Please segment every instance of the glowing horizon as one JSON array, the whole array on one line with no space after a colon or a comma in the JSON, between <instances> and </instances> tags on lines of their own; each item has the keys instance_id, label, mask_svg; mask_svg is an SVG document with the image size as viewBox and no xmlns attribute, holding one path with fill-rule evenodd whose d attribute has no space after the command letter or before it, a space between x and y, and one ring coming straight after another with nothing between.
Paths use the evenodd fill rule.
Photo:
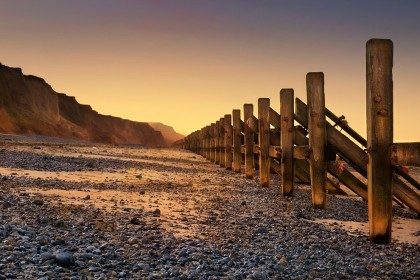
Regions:
<instances>
[{"instance_id":1,"label":"glowing horizon","mask_svg":"<svg viewBox=\"0 0 420 280\"><path fill-rule=\"evenodd\" d=\"M253 103L255 112L258 97L269 97L272 109L279 110L279 93L281 88L293 88L297 97L306 100L306 72L321 71L325 73L326 106L337 115L345 115L351 126L362 135L366 135L365 80L365 42L372 38L388 38L394 41L394 141L420 141L420 130L410 122L420 117L416 104L420 104L420 95L416 86L420 64L420 40L417 29L420 24L416 11L420 11L420 3L411 0L400 4L389 1L337 1L328 4L309 1L281 1L262 4L255 1L150 1L128 2L104 1L62 1L43 0L35 2L13 1L2 3L0 14L3 22L0 26L2 55L0 61L7 66L22 68L24 73L42 77L57 91L76 97L79 103L91 105L99 113L142 122L160 122L173 127L176 131L186 135L215 121L236 109L243 109L243 103Z\"/></svg>"}]
</instances>

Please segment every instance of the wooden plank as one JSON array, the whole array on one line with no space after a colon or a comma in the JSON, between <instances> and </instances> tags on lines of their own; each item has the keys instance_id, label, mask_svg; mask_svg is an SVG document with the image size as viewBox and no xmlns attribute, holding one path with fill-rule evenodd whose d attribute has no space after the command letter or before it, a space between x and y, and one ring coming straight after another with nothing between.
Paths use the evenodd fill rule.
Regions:
<instances>
[{"instance_id":1,"label":"wooden plank","mask_svg":"<svg viewBox=\"0 0 420 280\"><path fill-rule=\"evenodd\" d=\"M281 148L280 146L276 146L270 145L269 149L269 153L270 157L275 158L280 158L281 156Z\"/></svg>"},{"instance_id":2,"label":"wooden plank","mask_svg":"<svg viewBox=\"0 0 420 280\"><path fill-rule=\"evenodd\" d=\"M308 159L310 154L309 151L309 146L307 145L297 145L293 147L293 158L296 159Z\"/></svg>"},{"instance_id":3,"label":"wooden plank","mask_svg":"<svg viewBox=\"0 0 420 280\"><path fill-rule=\"evenodd\" d=\"M341 182L345 185L351 190L360 196L367 201L367 186L356 177L343 166L339 167L336 162L329 162L327 166L327 170ZM306 131L302 129L295 129L295 138L296 144L300 145L304 145L308 143L308 138L305 137ZM362 152L363 152L357 145L356 147ZM295 150L300 146L295 146ZM330 138L331 134L328 134L329 139ZM332 126L331 128L336 131ZM343 142L346 139L342 139ZM347 138L351 143L351 141ZM303 150L302 153L303 155Z\"/></svg>"},{"instance_id":4,"label":"wooden plank","mask_svg":"<svg viewBox=\"0 0 420 280\"><path fill-rule=\"evenodd\" d=\"M359 172L366 177L366 172L367 154L357 145L347 137L341 133L335 128L328 123L326 123L327 137L328 145L331 145L337 149L337 153L350 164ZM308 128L307 113L307 105L300 100L301 99L296 98L295 110L295 118L304 128ZM301 135L295 135L295 142L297 137L302 138L304 137Z\"/></svg>"},{"instance_id":5,"label":"wooden plank","mask_svg":"<svg viewBox=\"0 0 420 280\"><path fill-rule=\"evenodd\" d=\"M351 190L362 198L367 201L368 200L367 187L363 182L362 182L355 176L352 173L342 166L340 166L341 163L337 161L338 162L329 162L328 165L328 172L338 179L341 182L345 185Z\"/></svg>"},{"instance_id":6,"label":"wooden plank","mask_svg":"<svg viewBox=\"0 0 420 280\"><path fill-rule=\"evenodd\" d=\"M311 152L310 157L310 170L313 207L317 209L325 209L327 205L326 192L326 179L327 179L325 155L326 137L325 103L324 90L324 75L320 72L308 73L306 77L307 84L308 114L309 142L309 148Z\"/></svg>"},{"instance_id":7,"label":"wooden plank","mask_svg":"<svg viewBox=\"0 0 420 280\"><path fill-rule=\"evenodd\" d=\"M230 114L226 114L224 117L224 121L225 136L224 140L225 152L225 169L227 170L231 170L232 168L233 155L232 152L232 141L233 135L232 118Z\"/></svg>"},{"instance_id":8,"label":"wooden plank","mask_svg":"<svg viewBox=\"0 0 420 280\"><path fill-rule=\"evenodd\" d=\"M295 100L295 120L300 124L306 129L308 128L307 106L303 101L296 97Z\"/></svg>"},{"instance_id":9,"label":"wooden plank","mask_svg":"<svg viewBox=\"0 0 420 280\"><path fill-rule=\"evenodd\" d=\"M374 243L389 243L391 239L392 225L392 168L389 156L389 148L393 141L393 84L392 77L393 55L393 44L391 40L370 39L366 45L366 93L367 115L367 145L369 161L367 169L368 177L368 199L370 239Z\"/></svg>"},{"instance_id":10,"label":"wooden plank","mask_svg":"<svg viewBox=\"0 0 420 280\"><path fill-rule=\"evenodd\" d=\"M365 147L366 147L367 143L366 139L365 139L359 134L355 131L349 126L347 121L345 121L345 117L344 116L340 117L338 117L332 112L326 108L326 116L331 119L334 123L334 126L338 125L340 127L353 138L359 143Z\"/></svg>"},{"instance_id":11,"label":"wooden plank","mask_svg":"<svg viewBox=\"0 0 420 280\"><path fill-rule=\"evenodd\" d=\"M270 121L270 125L271 125L277 130L279 130L281 126L280 123L280 114L275 111L275 110L270 107L270 113L269 111Z\"/></svg>"},{"instance_id":12,"label":"wooden plank","mask_svg":"<svg viewBox=\"0 0 420 280\"><path fill-rule=\"evenodd\" d=\"M391 158L392 164L397 165L405 165L420 166L420 142L416 142L418 143L394 143L391 147Z\"/></svg>"},{"instance_id":13,"label":"wooden plank","mask_svg":"<svg viewBox=\"0 0 420 280\"><path fill-rule=\"evenodd\" d=\"M256 117L252 115L251 117L246 120L246 123L252 131L256 134L257 134L259 130L258 129L258 122L259 122L257 118Z\"/></svg>"},{"instance_id":14,"label":"wooden plank","mask_svg":"<svg viewBox=\"0 0 420 280\"><path fill-rule=\"evenodd\" d=\"M420 196L412 189L406 186L403 181L396 176L394 176L393 179L394 186L393 190L393 194L402 202L409 207L414 211L420 216Z\"/></svg>"},{"instance_id":15,"label":"wooden plank","mask_svg":"<svg viewBox=\"0 0 420 280\"><path fill-rule=\"evenodd\" d=\"M304 183L310 183L310 168L309 163L305 160L295 160L294 163L295 171L295 175L298 179ZM346 193L340 188L338 184L336 184L331 180L328 177L326 180L326 190L328 193L335 194L346 195Z\"/></svg>"},{"instance_id":16,"label":"wooden plank","mask_svg":"<svg viewBox=\"0 0 420 280\"><path fill-rule=\"evenodd\" d=\"M277 131L270 130L270 145L276 146L280 146L280 133L281 132Z\"/></svg>"},{"instance_id":17,"label":"wooden plank","mask_svg":"<svg viewBox=\"0 0 420 280\"><path fill-rule=\"evenodd\" d=\"M420 183L418 182L407 173L405 171L404 172L400 166L393 165L393 169L398 175L402 177L415 187L418 190L420 190Z\"/></svg>"},{"instance_id":18,"label":"wooden plank","mask_svg":"<svg viewBox=\"0 0 420 280\"><path fill-rule=\"evenodd\" d=\"M243 128L242 130L243 124L242 122L242 126L241 128L240 109L236 109L232 111L233 121L233 168L234 172L239 173L241 172L241 168L242 156L241 152L242 140L241 141L242 136Z\"/></svg>"},{"instance_id":19,"label":"wooden plank","mask_svg":"<svg viewBox=\"0 0 420 280\"><path fill-rule=\"evenodd\" d=\"M270 158L270 168L274 173L281 174L281 170L280 163L276 160L274 158Z\"/></svg>"},{"instance_id":20,"label":"wooden plank","mask_svg":"<svg viewBox=\"0 0 420 280\"><path fill-rule=\"evenodd\" d=\"M293 111L294 103L294 93L293 89L282 89L280 92L280 103L281 126L280 145L282 150L281 157L281 174L282 178L281 183L282 194L285 196L293 196L294 182L294 165L293 161L294 155L294 110Z\"/></svg>"},{"instance_id":21,"label":"wooden plank","mask_svg":"<svg viewBox=\"0 0 420 280\"><path fill-rule=\"evenodd\" d=\"M252 118L253 114L253 105L251 104L245 104L244 107L244 120L246 120L244 124L244 134L245 156L245 172L246 178L251 179L253 178L255 170L254 159L254 132L250 126L251 121L247 122Z\"/></svg>"},{"instance_id":22,"label":"wooden plank","mask_svg":"<svg viewBox=\"0 0 420 280\"><path fill-rule=\"evenodd\" d=\"M337 153L356 170L365 177L367 177L367 166L368 158L366 153L356 144L328 123L327 124L328 145L332 145L337 149ZM420 214L417 209L416 204L420 204L420 196L415 193L411 192L409 187L403 181L397 182L394 181L394 191L393 193L397 199L401 200L404 204L408 206L417 213ZM307 127L307 121L306 104L297 97L295 106L296 110L295 114L295 118L303 127ZM420 189L419 183L410 176L402 171L398 166L393 166L394 171L405 179L418 189ZM295 141L303 140L305 138L303 133L295 133ZM401 194L407 194L411 196L410 198ZM304 131L301 128L300 131ZM413 203L413 201L417 202Z\"/></svg>"},{"instance_id":23,"label":"wooden plank","mask_svg":"<svg viewBox=\"0 0 420 280\"><path fill-rule=\"evenodd\" d=\"M258 144L254 144L253 152L255 156L257 156L259 159L260 150L260 146Z\"/></svg>"},{"instance_id":24,"label":"wooden plank","mask_svg":"<svg viewBox=\"0 0 420 280\"><path fill-rule=\"evenodd\" d=\"M259 160L260 186L264 187L268 187L270 182L270 161L269 157L270 137L270 120L269 116L270 108L270 100L267 98L258 98L258 103L259 135L259 145L260 147Z\"/></svg>"}]
</instances>

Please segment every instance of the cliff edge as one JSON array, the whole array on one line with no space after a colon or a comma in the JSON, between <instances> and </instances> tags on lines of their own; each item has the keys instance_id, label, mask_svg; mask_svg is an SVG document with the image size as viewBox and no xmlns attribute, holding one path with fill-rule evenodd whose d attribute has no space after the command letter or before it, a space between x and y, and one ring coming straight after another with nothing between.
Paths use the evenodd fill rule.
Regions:
<instances>
[{"instance_id":1,"label":"cliff edge","mask_svg":"<svg viewBox=\"0 0 420 280\"><path fill-rule=\"evenodd\" d=\"M0 63L0 132L11 134L33 134L72 139L77 139L100 143L117 144L134 144L148 146L163 146L167 145L162 133L152 128L147 122L136 122L111 116L102 115L95 111L88 105L80 105L75 98L64 94L55 92L52 88L44 79L30 75L24 75L21 69L9 67Z\"/></svg>"}]
</instances>

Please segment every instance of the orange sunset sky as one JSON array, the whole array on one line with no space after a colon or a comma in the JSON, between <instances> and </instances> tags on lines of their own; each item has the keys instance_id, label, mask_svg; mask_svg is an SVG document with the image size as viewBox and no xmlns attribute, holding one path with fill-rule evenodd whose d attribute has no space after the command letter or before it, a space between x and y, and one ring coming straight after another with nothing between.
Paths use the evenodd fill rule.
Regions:
<instances>
[{"instance_id":1,"label":"orange sunset sky","mask_svg":"<svg viewBox=\"0 0 420 280\"><path fill-rule=\"evenodd\" d=\"M91 105L97 112L138 121L158 121L172 126L180 133L187 134L211 123L235 109L242 109L244 103L257 104L258 97L268 97L274 109L279 110L279 92L281 88L294 88L296 96L306 101L306 72L321 71L325 74L326 105L337 115L345 115L350 125L362 135L366 136L365 79L365 42L371 38L388 38L394 41L394 141L420 141L420 98L418 82L420 77L420 1L370 1L366 0L276 1L203 0L179 1L141 0L137 1L79 0L65 1L61 0L13 1L0 0L0 62L9 66L22 68L24 73L42 77L57 91L76 97L80 103Z\"/></svg>"}]
</instances>

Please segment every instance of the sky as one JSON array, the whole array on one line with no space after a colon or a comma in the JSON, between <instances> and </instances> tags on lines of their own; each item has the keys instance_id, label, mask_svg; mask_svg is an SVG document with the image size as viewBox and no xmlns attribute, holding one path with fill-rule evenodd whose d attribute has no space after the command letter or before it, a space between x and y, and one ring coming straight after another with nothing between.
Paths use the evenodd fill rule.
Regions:
<instances>
[{"instance_id":1,"label":"sky","mask_svg":"<svg viewBox=\"0 0 420 280\"><path fill-rule=\"evenodd\" d=\"M257 115L257 100L261 97L270 98L271 107L278 111L280 107L279 93L282 88L293 88L297 97L306 101L306 73L311 72L324 72L325 82L326 106L337 115L345 115L350 125L362 135L366 135L365 43L372 38L386 38L394 41L394 142L420 141L419 110L420 96L417 84L420 75L420 1L414 0L397 1L341 0L293 0L288 1L260 0L140 0L136 1L120 0L36 0L0 0L0 62L9 66L22 68L24 73L43 77L56 91L75 97L79 103L91 105L99 113L116 116L136 121L161 122L174 127L179 133L188 134L214 122L235 109L243 109L244 103L254 103L254 115Z\"/></svg>"}]
</instances>

